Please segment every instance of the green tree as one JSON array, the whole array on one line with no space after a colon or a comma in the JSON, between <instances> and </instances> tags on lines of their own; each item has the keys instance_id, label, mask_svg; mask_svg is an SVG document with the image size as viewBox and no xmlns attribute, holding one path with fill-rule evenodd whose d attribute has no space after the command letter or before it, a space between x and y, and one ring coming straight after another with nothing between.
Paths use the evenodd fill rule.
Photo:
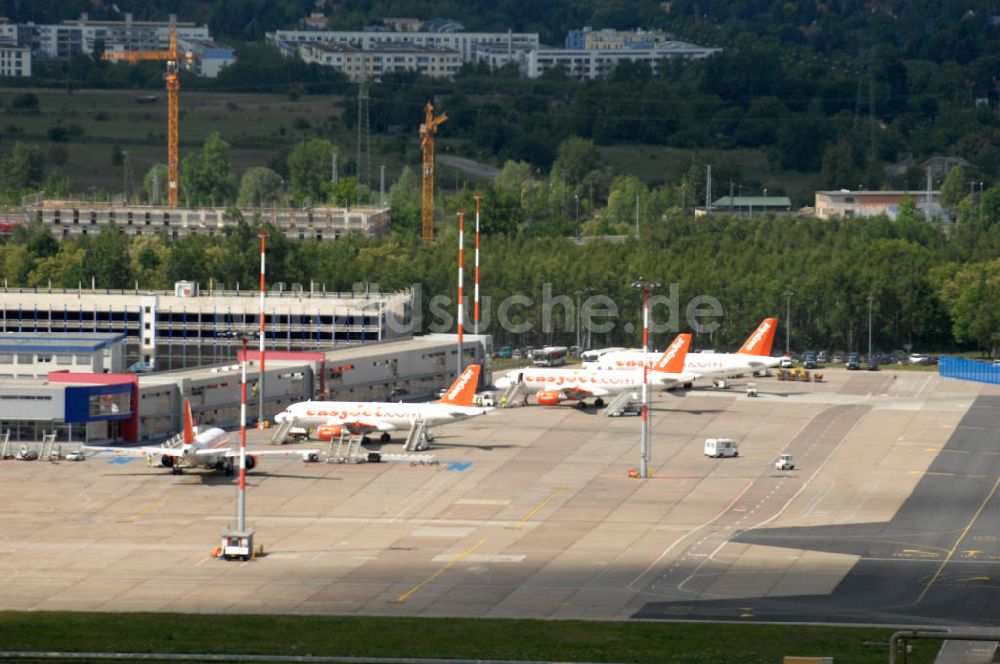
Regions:
<instances>
[{"instance_id":1,"label":"green tree","mask_svg":"<svg viewBox=\"0 0 1000 664\"><path fill-rule=\"evenodd\" d=\"M85 255L83 264L84 274L88 277L93 277L97 286L104 288L124 288L134 285L129 263L127 237L114 224L106 224L101 229L100 233L89 241L85 247Z\"/></svg>"},{"instance_id":2,"label":"green tree","mask_svg":"<svg viewBox=\"0 0 1000 664\"><path fill-rule=\"evenodd\" d=\"M236 189L235 179L231 171L231 162L228 153L230 146L218 132L214 132L206 138L201 152L190 155L183 160L181 171L181 198L194 204L211 205L223 205L233 201Z\"/></svg>"},{"instance_id":3,"label":"green tree","mask_svg":"<svg viewBox=\"0 0 1000 664\"><path fill-rule=\"evenodd\" d=\"M0 157L0 181L6 191L18 194L36 187L42 182L43 174L43 158L40 146L16 142L9 154Z\"/></svg>"},{"instance_id":4,"label":"green tree","mask_svg":"<svg viewBox=\"0 0 1000 664\"><path fill-rule=\"evenodd\" d=\"M240 188L237 203L240 207L260 207L271 206L277 203L281 198L283 182L280 176L271 169L264 167L255 167L246 171L241 179Z\"/></svg>"},{"instance_id":5,"label":"green tree","mask_svg":"<svg viewBox=\"0 0 1000 664\"><path fill-rule=\"evenodd\" d=\"M949 211L953 211L967 194L967 176L963 167L958 166L950 170L941 186L940 193L940 198L942 206Z\"/></svg>"},{"instance_id":6,"label":"green tree","mask_svg":"<svg viewBox=\"0 0 1000 664\"><path fill-rule=\"evenodd\" d=\"M72 241L66 241L59 246L57 254L41 259L28 276L28 286L45 287L50 285L56 288L69 288L76 287L85 280L84 272L85 250Z\"/></svg>"},{"instance_id":7,"label":"green tree","mask_svg":"<svg viewBox=\"0 0 1000 664\"><path fill-rule=\"evenodd\" d=\"M392 217L393 229L409 234L419 233L422 219L422 197L421 184L413 170L406 166L401 172L399 177L389 190L389 201Z\"/></svg>"},{"instance_id":8,"label":"green tree","mask_svg":"<svg viewBox=\"0 0 1000 664\"><path fill-rule=\"evenodd\" d=\"M599 151L592 141L575 136L567 139L560 143L557 152L557 156L553 168L566 176L570 184L577 185L582 184L590 173L601 170L604 164Z\"/></svg>"},{"instance_id":9,"label":"green tree","mask_svg":"<svg viewBox=\"0 0 1000 664\"><path fill-rule=\"evenodd\" d=\"M323 139L313 139L308 141L296 144L288 158L288 166L290 177L291 196L296 200L300 202L307 198L314 203L319 203L326 200L330 180L332 157L336 148L330 141Z\"/></svg>"}]
</instances>

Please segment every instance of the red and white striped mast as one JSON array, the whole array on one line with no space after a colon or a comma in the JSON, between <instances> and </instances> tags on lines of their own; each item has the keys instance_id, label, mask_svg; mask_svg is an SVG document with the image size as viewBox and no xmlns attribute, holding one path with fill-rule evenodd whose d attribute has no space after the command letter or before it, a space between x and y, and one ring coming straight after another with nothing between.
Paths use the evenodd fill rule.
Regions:
<instances>
[{"instance_id":1,"label":"red and white striped mast","mask_svg":"<svg viewBox=\"0 0 1000 664\"><path fill-rule=\"evenodd\" d=\"M267 232L259 231L260 243L260 289L259 312L259 369L258 388L259 398L258 429L264 429L264 383L265 361L265 302L266 272L265 261Z\"/></svg>"},{"instance_id":2,"label":"red and white striped mast","mask_svg":"<svg viewBox=\"0 0 1000 664\"><path fill-rule=\"evenodd\" d=\"M476 203L475 247L474 290L474 334L479 335L480 306L479 278L479 257L480 235L480 204L481 194L477 193L475 197Z\"/></svg>"},{"instance_id":3,"label":"red and white striped mast","mask_svg":"<svg viewBox=\"0 0 1000 664\"><path fill-rule=\"evenodd\" d=\"M464 210L458 210L459 223L458 246L458 294L457 315L458 319L457 324L458 348L457 370L456 377L460 375L463 369L463 287L464 249Z\"/></svg>"},{"instance_id":4,"label":"red and white striped mast","mask_svg":"<svg viewBox=\"0 0 1000 664\"><path fill-rule=\"evenodd\" d=\"M241 383L240 392L241 397L240 414L240 444L239 467L238 500L238 531L245 532L245 498L246 476L246 439L247 433L246 428L247 406L247 340L245 335L242 341L242 351Z\"/></svg>"}]
</instances>

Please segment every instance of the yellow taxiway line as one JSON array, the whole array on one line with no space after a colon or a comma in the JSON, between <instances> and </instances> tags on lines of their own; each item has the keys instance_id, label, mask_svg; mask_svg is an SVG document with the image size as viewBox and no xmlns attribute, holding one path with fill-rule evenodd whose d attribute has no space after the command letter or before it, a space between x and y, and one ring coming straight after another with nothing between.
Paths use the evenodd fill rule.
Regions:
<instances>
[{"instance_id":1,"label":"yellow taxiway line","mask_svg":"<svg viewBox=\"0 0 1000 664\"><path fill-rule=\"evenodd\" d=\"M432 575L397 598L397 602L404 602L410 597L417 592L476 551L486 541L483 539L466 551L458 555L452 560L437 571Z\"/></svg>"},{"instance_id":2,"label":"yellow taxiway line","mask_svg":"<svg viewBox=\"0 0 1000 664\"><path fill-rule=\"evenodd\" d=\"M188 487L196 483L192 482L187 482L189 483L182 484L164 496L152 503L144 509L132 515L127 519L131 522L135 522L142 519L147 515L160 507L173 497Z\"/></svg>"},{"instance_id":3,"label":"yellow taxiway line","mask_svg":"<svg viewBox=\"0 0 1000 664\"><path fill-rule=\"evenodd\" d=\"M546 505L553 500L560 494L566 490L566 487L561 487L554 492L542 501L524 516L521 520L514 524L513 528L519 528L523 526L523 524L529 520Z\"/></svg>"},{"instance_id":4,"label":"yellow taxiway line","mask_svg":"<svg viewBox=\"0 0 1000 664\"><path fill-rule=\"evenodd\" d=\"M982 502L977 510L965 527L946 557L930 580L925 586L916 602L918 604L923 600L929 590L940 576L943 570L955 553L963 540L976 522L988 503L992 498L1000 484L1000 478L997 478L991 490Z\"/></svg>"}]
</instances>

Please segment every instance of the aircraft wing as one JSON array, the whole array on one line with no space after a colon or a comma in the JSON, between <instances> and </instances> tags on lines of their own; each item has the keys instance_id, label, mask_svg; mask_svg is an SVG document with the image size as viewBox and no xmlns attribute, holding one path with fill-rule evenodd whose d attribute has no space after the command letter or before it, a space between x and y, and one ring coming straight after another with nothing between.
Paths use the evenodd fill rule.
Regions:
<instances>
[{"instance_id":1,"label":"aircraft wing","mask_svg":"<svg viewBox=\"0 0 1000 664\"><path fill-rule=\"evenodd\" d=\"M247 456L297 456L318 455L321 450L314 448L300 448L295 446L285 449L273 449L247 448L246 452ZM231 450L227 449L225 452L225 457L239 457L239 449Z\"/></svg>"},{"instance_id":2,"label":"aircraft wing","mask_svg":"<svg viewBox=\"0 0 1000 664\"><path fill-rule=\"evenodd\" d=\"M83 446L84 451L109 452L116 456L133 457L145 457L151 455L176 456L183 456L184 452L182 448L178 448L155 446L147 446L136 448L128 448L108 446Z\"/></svg>"},{"instance_id":3,"label":"aircraft wing","mask_svg":"<svg viewBox=\"0 0 1000 664\"><path fill-rule=\"evenodd\" d=\"M231 450L231 448L225 447L220 447L218 448L202 448L195 451L196 456L213 456L223 454L229 457L229 453Z\"/></svg>"},{"instance_id":4,"label":"aircraft wing","mask_svg":"<svg viewBox=\"0 0 1000 664\"><path fill-rule=\"evenodd\" d=\"M349 421L335 418L328 419L326 424L331 425L337 425L345 428L351 433L355 435L362 435L376 431L383 432L396 430L396 426L388 422L376 419L356 420Z\"/></svg>"},{"instance_id":5,"label":"aircraft wing","mask_svg":"<svg viewBox=\"0 0 1000 664\"><path fill-rule=\"evenodd\" d=\"M561 390L569 399L580 399L594 397L602 397L607 396L610 394L608 390L598 387L588 388L590 389L572 388L564 388Z\"/></svg>"}]
</instances>

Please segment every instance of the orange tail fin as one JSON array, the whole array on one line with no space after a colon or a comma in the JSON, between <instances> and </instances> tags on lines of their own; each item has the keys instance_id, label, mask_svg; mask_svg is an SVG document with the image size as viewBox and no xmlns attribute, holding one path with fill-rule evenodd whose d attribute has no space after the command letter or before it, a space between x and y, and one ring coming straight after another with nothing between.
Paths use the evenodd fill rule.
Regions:
<instances>
[{"instance_id":1,"label":"orange tail fin","mask_svg":"<svg viewBox=\"0 0 1000 664\"><path fill-rule=\"evenodd\" d=\"M678 334L674 340L667 348L663 354L652 367L653 371L672 373L682 373L684 368L685 359L692 340L692 335L688 333L684 334Z\"/></svg>"},{"instance_id":2,"label":"orange tail fin","mask_svg":"<svg viewBox=\"0 0 1000 664\"><path fill-rule=\"evenodd\" d=\"M739 350L738 353L751 355L764 356L769 356L771 353L773 342L778 325L778 318L774 317L765 319Z\"/></svg>"},{"instance_id":3,"label":"orange tail fin","mask_svg":"<svg viewBox=\"0 0 1000 664\"><path fill-rule=\"evenodd\" d=\"M195 439L193 420L191 408L189 400L185 400L184 413L184 444L189 445L193 443Z\"/></svg>"},{"instance_id":4,"label":"orange tail fin","mask_svg":"<svg viewBox=\"0 0 1000 664\"><path fill-rule=\"evenodd\" d=\"M477 364L473 364L468 366L458 377L444 395L437 403L441 403L462 406L472 406L478 384L481 367Z\"/></svg>"}]
</instances>

